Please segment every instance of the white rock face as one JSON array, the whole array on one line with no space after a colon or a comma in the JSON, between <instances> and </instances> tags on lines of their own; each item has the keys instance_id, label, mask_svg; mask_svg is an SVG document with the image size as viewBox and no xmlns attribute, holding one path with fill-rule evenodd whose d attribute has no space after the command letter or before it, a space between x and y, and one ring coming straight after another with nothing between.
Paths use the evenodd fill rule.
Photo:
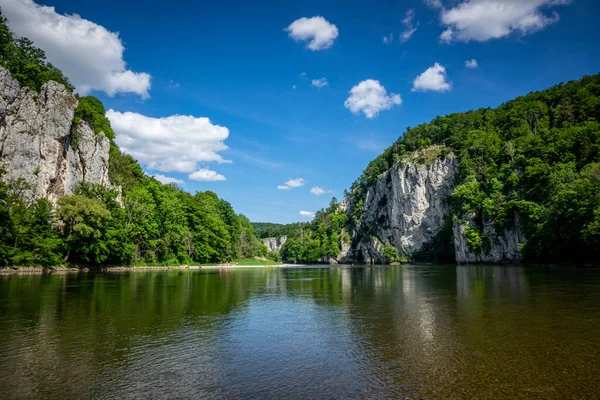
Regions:
<instances>
[{"instance_id":1,"label":"white rock face","mask_svg":"<svg viewBox=\"0 0 600 400\"><path fill-rule=\"evenodd\" d=\"M360 225L366 228L354 234L354 244L345 261L379 263L386 261L381 253L384 247L388 243L397 248L400 256L409 256L431 241L450 211L447 200L452 191L457 170L457 161L451 154L443 158L438 158L430 164L423 164L410 162L392 167L367 193Z\"/></svg>"},{"instance_id":2,"label":"white rock face","mask_svg":"<svg viewBox=\"0 0 600 400\"><path fill-rule=\"evenodd\" d=\"M469 248L465 232L468 226L476 226L471 219L467 217L460 222L453 221L454 242L456 261L458 264L481 263L519 263L521 259L520 245L525 243L525 238L519 226L519 217L515 212L512 226L498 233L491 222L484 222L483 233L490 241L490 247L489 252L485 252L475 253Z\"/></svg>"},{"instance_id":3,"label":"white rock face","mask_svg":"<svg viewBox=\"0 0 600 400\"><path fill-rule=\"evenodd\" d=\"M75 145L71 142L71 148L67 155L67 160L66 193L72 193L76 186L81 182L89 182L106 186L110 186L108 173L110 142L106 136L95 134L90 126L86 122L73 127L75 135L78 138Z\"/></svg>"},{"instance_id":4,"label":"white rock face","mask_svg":"<svg viewBox=\"0 0 600 400\"><path fill-rule=\"evenodd\" d=\"M45 198L55 202L60 196L71 193L80 181L108 185L108 165L110 141L102 134L95 134L89 125L85 122L76 126L72 125L74 113L78 103L76 97L62 85L55 82L49 82L42 87L40 93L21 87L6 69L0 67L0 164L7 171L3 179L8 181L22 179L31 186L31 197L36 198ZM78 137L76 146L72 146L71 142L76 135Z\"/></svg>"},{"instance_id":5,"label":"white rock face","mask_svg":"<svg viewBox=\"0 0 600 400\"><path fill-rule=\"evenodd\" d=\"M279 237L275 237L267 238L263 239L263 243L267 246L269 252L270 251L279 251L283 245L287 240L287 236L283 236Z\"/></svg>"}]
</instances>

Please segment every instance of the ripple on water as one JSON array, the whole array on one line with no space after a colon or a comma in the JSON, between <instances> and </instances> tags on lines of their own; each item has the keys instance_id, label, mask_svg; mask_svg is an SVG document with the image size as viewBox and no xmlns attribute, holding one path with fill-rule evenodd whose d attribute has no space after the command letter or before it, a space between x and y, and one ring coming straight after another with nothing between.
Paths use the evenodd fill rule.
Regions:
<instances>
[{"instance_id":1,"label":"ripple on water","mask_svg":"<svg viewBox=\"0 0 600 400\"><path fill-rule=\"evenodd\" d=\"M215 271L163 271L90 275L14 276L0 278L0 384L7 398L77 399L82 398L400 398L596 398L600 387L600 307L600 271L490 267L395 267L318 268Z\"/></svg>"}]
</instances>

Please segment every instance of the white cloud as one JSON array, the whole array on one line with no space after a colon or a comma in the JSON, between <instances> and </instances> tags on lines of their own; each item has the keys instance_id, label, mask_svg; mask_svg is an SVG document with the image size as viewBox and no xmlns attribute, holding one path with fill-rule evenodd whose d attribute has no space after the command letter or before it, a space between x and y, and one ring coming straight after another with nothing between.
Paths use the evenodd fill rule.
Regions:
<instances>
[{"instance_id":1,"label":"white cloud","mask_svg":"<svg viewBox=\"0 0 600 400\"><path fill-rule=\"evenodd\" d=\"M168 88L171 89L176 89L180 88L180 83L172 80L171 79L168 85Z\"/></svg>"},{"instance_id":2,"label":"white cloud","mask_svg":"<svg viewBox=\"0 0 600 400\"><path fill-rule=\"evenodd\" d=\"M314 187L312 187L309 192L317 196L320 196L326 193L332 193L332 191L330 190L326 190L318 186Z\"/></svg>"},{"instance_id":3,"label":"white cloud","mask_svg":"<svg viewBox=\"0 0 600 400\"><path fill-rule=\"evenodd\" d=\"M305 185L306 181L302 178L297 178L295 179L291 179L287 181L284 185L279 185L276 189L283 190L288 190L294 188L300 187Z\"/></svg>"},{"instance_id":4,"label":"white cloud","mask_svg":"<svg viewBox=\"0 0 600 400\"><path fill-rule=\"evenodd\" d=\"M388 44L392 42L394 38L394 34L392 33L391 33L388 35L383 37L382 41L384 42L382 43Z\"/></svg>"},{"instance_id":5,"label":"white cloud","mask_svg":"<svg viewBox=\"0 0 600 400\"><path fill-rule=\"evenodd\" d=\"M301 78L306 79L308 75L306 72L302 72L300 75Z\"/></svg>"},{"instance_id":6,"label":"white cloud","mask_svg":"<svg viewBox=\"0 0 600 400\"><path fill-rule=\"evenodd\" d=\"M472 40L482 42L507 36L514 32L524 36L539 30L559 20L559 15L554 11L550 14L545 10L555 6L569 4L572 0L464 0L452 8L448 9L442 9L440 16L441 23L447 27L440 37L442 42L460 41L467 42Z\"/></svg>"},{"instance_id":7,"label":"white cloud","mask_svg":"<svg viewBox=\"0 0 600 400\"><path fill-rule=\"evenodd\" d=\"M400 95L392 93L388 94L386 90L378 80L367 79L354 86L350 91L350 95L343 105L354 114L358 114L362 111L366 117L370 119L375 117L379 112L391 109L394 105L398 105L402 103Z\"/></svg>"},{"instance_id":8,"label":"white cloud","mask_svg":"<svg viewBox=\"0 0 600 400\"><path fill-rule=\"evenodd\" d=\"M110 96L120 93L135 93L144 98L148 98L151 85L151 76L146 73L139 73L129 70L123 58L124 47L118 33L111 32L102 26L82 18L78 14L66 15L57 14L54 7L38 5L31 0L0 0L0 6L4 15L8 19L11 30L20 36L27 37L38 47L45 51L48 60L63 71L81 94L86 94L93 90L103 91Z\"/></svg>"},{"instance_id":9,"label":"white cloud","mask_svg":"<svg viewBox=\"0 0 600 400\"><path fill-rule=\"evenodd\" d=\"M184 184L183 180L167 176L160 174L152 174L151 176L153 177L160 182L164 184L169 184L173 183L180 184Z\"/></svg>"},{"instance_id":10,"label":"white cloud","mask_svg":"<svg viewBox=\"0 0 600 400\"><path fill-rule=\"evenodd\" d=\"M212 124L208 118L179 115L160 118L149 117L137 113L127 112L123 113L110 109L106 114L116 134L116 141L122 150L130 154L149 169L165 172L175 171L185 173L190 173L197 169L197 164L213 162L222 163L229 163L218 153L228 148L223 142L229 135L229 128Z\"/></svg>"},{"instance_id":11,"label":"white cloud","mask_svg":"<svg viewBox=\"0 0 600 400\"><path fill-rule=\"evenodd\" d=\"M317 79L313 79L311 85L315 87L320 88L328 85L328 82L326 78L324 76L323 78Z\"/></svg>"},{"instance_id":12,"label":"white cloud","mask_svg":"<svg viewBox=\"0 0 600 400\"><path fill-rule=\"evenodd\" d=\"M226 180L225 176L221 175L214 171L207 169L202 168L188 175L188 178L193 180L206 182L219 181L224 181Z\"/></svg>"},{"instance_id":13,"label":"white cloud","mask_svg":"<svg viewBox=\"0 0 600 400\"><path fill-rule=\"evenodd\" d=\"M315 217L315 213L310 211L300 211L299 214L302 217L314 218Z\"/></svg>"},{"instance_id":14,"label":"white cloud","mask_svg":"<svg viewBox=\"0 0 600 400\"><path fill-rule=\"evenodd\" d=\"M449 42L452 40L453 32L452 28L447 28L440 36L440 41L443 42Z\"/></svg>"},{"instance_id":15,"label":"white cloud","mask_svg":"<svg viewBox=\"0 0 600 400\"><path fill-rule=\"evenodd\" d=\"M469 60L465 61L465 67L473 69L478 68L478 63L476 59L471 59L473 60Z\"/></svg>"},{"instance_id":16,"label":"white cloud","mask_svg":"<svg viewBox=\"0 0 600 400\"><path fill-rule=\"evenodd\" d=\"M412 92L421 91L436 91L443 92L451 89L451 84L447 81L447 77L445 68L437 62L434 66L430 67L413 81L413 85Z\"/></svg>"},{"instance_id":17,"label":"white cloud","mask_svg":"<svg viewBox=\"0 0 600 400\"><path fill-rule=\"evenodd\" d=\"M322 50L332 47L334 40L340 35L337 27L329 22L321 16L318 16L310 18L303 17L291 23L285 30L291 38L297 41L301 41L308 42L307 48L314 51Z\"/></svg>"},{"instance_id":18,"label":"white cloud","mask_svg":"<svg viewBox=\"0 0 600 400\"><path fill-rule=\"evenodd\" d=\"M409 9L406 13L405 17L402 22L405 28L400 37L400 42L407 42L416 31L418 26L418 21L415 27L413 24L413 20L415 15L414 9Z\"/></svg>"},{"instance_id":19,"label":"white cloud","mask_svg":"<svg viewBox=\"0 0 600 400\"><path fill-rule=\"evenodd\" d=\"M415 27L416 28L411 28L406 30L402 33L401 38L400 37L401 42L407 42L416 31L418 29Z\"/></svg>"},{"instance_id":20,"label":"white cloud","mask_svg":"<svg viewBox=\"0 0 600 400\"><path fill-rule=\"evenodd\" d=\"M441 9L444 7L441 1L442 0L424 0L425 4L429 7L435 9Z\"/></svg>"}]
</instances>

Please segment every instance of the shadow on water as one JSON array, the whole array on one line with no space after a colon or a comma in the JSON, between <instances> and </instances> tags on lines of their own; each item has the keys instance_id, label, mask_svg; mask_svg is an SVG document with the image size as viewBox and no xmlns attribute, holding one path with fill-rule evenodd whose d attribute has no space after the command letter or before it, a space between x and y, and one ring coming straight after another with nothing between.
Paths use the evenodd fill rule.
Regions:
<instances>
[{"instance_id":1,"label":"shadow on water","mask_svg":"<svg viewBox=\"0 0 600 400\"><path fill-rule=\"evenodd\" d=\"M0 385L6 398L137 398L141 397L284 398L356 398L389 397L446 398L469 397L552 398L597 397L600 386L600 347L596 343L600 333L600 270L503 267L370 266L325 268L140 271L88 274L0 276Z\"/></svg>"}]
</instances>

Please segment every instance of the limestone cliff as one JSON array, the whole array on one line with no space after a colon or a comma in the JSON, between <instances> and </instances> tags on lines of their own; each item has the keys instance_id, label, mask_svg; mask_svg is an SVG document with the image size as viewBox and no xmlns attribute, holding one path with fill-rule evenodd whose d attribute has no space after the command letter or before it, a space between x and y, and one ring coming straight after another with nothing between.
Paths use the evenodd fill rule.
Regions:
<instances>
[{"instance_id":1,"label":"limestone cliff","mask_svg":"<svg viewBox=\"0 0 600 400\"><path fill-rule=\"evenodd\" d=\"M287 236L282 236L280 237L273 237L262 239L264 244L266 245L269 252L274 251L279 251L283 245L287 240Z\"/></svg>"},{"instance_id":2,"label":"limestone cliff","mask_svg":"<svg viewBox=\"0 0 600 400\"><path fill-rule=\"evenodd\" d=\"M520 247L526 241L519 225L519 216L515 213L511 227L498 230L490 221L484 222L481 232L486 242L484 248L477 251L470 248L467 239L467 229L477 227L472 219L465 215L458 219L453 215L449 200L456 183L456 178L458 171L458 161L451 153L443 157L438 148L429 148L430 153L438 156L425 162L422 157L409 156L389 170L374 184L367 191L359 221L350 232L353 244L348 248L344 248L336 260L345 263L383 263L387 261L383 254L384 247L391 245L396 248L400 257L410 258L418 251L430 246L435 236L449 218L453 219L452 236L448 238L450 247L454 246L454 251L457 263L518 263L520 259ZM357 213L356 209L348 213Z\"/></svg>"},{"instance_id":3,"label":"limestone cliff","mask_svg":"<svg viewBox=\"0 0 600 400\"><path fill-rule=\"evenodd\" d=\"M479 263L517 263L521 260L520 245L525 242L525 238L519 226L519 215L515 212L511 226L498 231L490 221L484 221L483 226L483 234L487 245L482 251L473 251L468 245L466 232L468 228L475 225L471 218L462 219L460 222L454 221L453 226L454 242L456 261L458 264Z\"/></svg>"},{"instance_id":4,"label":"limestone cliff","mask_svg":"<svg viewBox=\"0 0 600 400\"><path fill-rule=\"evenodd\" d=\"M108 185L109 139L101 133L97 134L86 122L73 124L74 113L78 103L77 98L62 85L52 81L45 84L38 93L27 88L22 88L6 69L0 67L0 165L5 171L4 180L22 179L30 185L32 198L46 198L55 202L60 196L72 193L78 183L84 181L99 184Z\"/></svg>"},{"instance_id":5,"label":"limestone cliff","mask_svg":"<svg viewBox=\"0 0 600 400\"><path fill-rule=\"evenodd\" d=\"M431 241L450 211L447 200L452 191L457 167L456 159L451 154L428 162L410 160L397 165L392 168L368 190L364 203L359 227L353 234L353 244L343 261L385 263L382 251L386 244L394 246L398 251L400 256L409 256Z\"/></svg>"}]
</instances>

